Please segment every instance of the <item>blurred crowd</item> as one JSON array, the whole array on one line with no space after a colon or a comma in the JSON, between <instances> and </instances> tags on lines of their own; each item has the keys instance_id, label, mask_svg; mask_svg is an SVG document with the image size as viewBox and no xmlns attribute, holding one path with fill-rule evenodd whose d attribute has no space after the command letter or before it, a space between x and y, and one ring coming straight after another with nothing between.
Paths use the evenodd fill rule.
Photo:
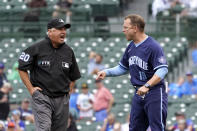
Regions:
<instances>
[{"instance_id":1,"label":"blurred crowd","mask_svg":"<svg viewBox=\"0 0 197 131\"><path fill-rule=\"evenodd\" d=\"M197 1L195 0L154 0L152 6L152 13L153 17L156 17L159 13L170 9L179 14L180 14L181 17L188 16L197 16Z\"/></svg>"},{"instance_id":2,"label":"blurred crowd","mask_svg":"<svg viewBox=\"0 0 197 131\"><path fill-rule=\"evenodd\" d=\"M177 83L170 83L169 88L169 95L174 96L182 97L184 95L197 95L197 79L193 77L193 73L191 72L187 72L186 74L186 78L182 77L180 77Z\"/></svg>"},{"instance_id":3,"label":"blurred crowd","mask_svg":"<svg viewBox=\"0 0 197 131\"><path fill-rule=\"evenodd\" d=\"M53 18L55 18L60 17L65 18L66 23L70 23L71 22L71 18L73 13L72 12L72 8L76 8L74 6L74 2L76 1L70 0L58 0L51 6L52 5L47 5L47 0L22 0L30 10L27 12L24 18L24 21L39 21L40 17L40 9L42 8L46 8L46 7L50 8L49 10L53 9L51 16ZM128 4L131 1L127 0L119 0L119 5L120 11L127 8ZM101 15L104 16L106 15ZM52 0L51 1L52 3Z\"/></svg>"},{"instance_id":4,"label":"blurred crowd","mask_svg":"<svg viewBox=\"0 0 197 131\"><path fill-rule=\"evenodd\" d=\"M186 76L180 76L178 80L176 81L178 82L169 83L168 89L169 93L169 96L176 96L180 98L183 96L194 95L196 95L197 97L197 79L195 75L197 70L197 43L192 47L191 54L191 62L192 62L191 64L192 66L190 70L193 70L194 72L194 73L191 71L186 72L185 75Z\"/></svg>"},{"instance_id":5,"label":"blurred crowd","mask_svg":"<svg viewBox=\"0 0 197 131\"><path fill-rule=\"evenodd\" d=\"M176 112L175 115L176 119L176 123L173 125L167 128L168 131L195 131L194 124L191 119L187 119L185 114L182 112Z\"/></svg>"},{"instance_id":6,"label":"blurred crowd","mask_svg":"<svg viewBox=\"0 0 197 131\"><path fill-rule=\"evenodd\" d=\"M115 101L114 97L109 90L104 84L101 80L95 80L96 93L89 92L91 87L86 83L82 83L81 85L75 85L70 95L70 113L68 123L68 131L77 131L76 123L77 121L95 118L95 121L102 123L101 131L128 131L129 125L129 113L125 119L125 123L121 123L116 120L116 115L111 112L111 110ZM13 66L12 72L8 76L4 73L5 65L0 61L0 131L26 131L26 122L30 123L34 123L34 117L32 113L31 106L31 98L26 98L22 101L20 105L15 106L11 107L9 100L9 95L12 91L14 87L8 81L16 80L21 81L17 70L18 66L17 61ZM197 0L154 0L152 6L152 14L155 18L160 12L170 9L175 9L178 5L183 9L179 12L181 17L188 16L192 15L193 16L197 15ZM194 76L192 71L185 72L185 76L180 77L177 82L169 83L168 91L170 96L176 96L180 98L185 95L197 95L197 80ZM194 124L191 119L187 119L186 115L182 112L177 112L174 114L176 118L176 123L168 128L169 131L194 131ZM39 17L40 13L38 9L42 7L47 7L47 2L44 0L25 0L27 6L32 9L24 16L24 21L39 21ZM87 75L95 75L99 71L103 70L105 67L103 63L103 58L102 54L95 52L90 52L89 57L89 61L87 64ZM58 0L51 17L55 18L65 14L66 22L70 22L70 17L72 16L71 7L73 3L73 0ZM192 51L192 56L193 64L197 69L197 46L195 45Z\"/></svg>"},{"instance_id":7,"label":"blurred crowd","mask_svg":"<svg viewBox=\"0 0 197 131\"><path fill-rule=\"evenodd\" d=\"M30 102L29 99L24 99L21 103L21 105L16 107L16 108L11 109L11 107L9 101L9 97L11 92L13 88L9 82L9 80L20 80L18 72L17 71L18 65L17 61L13 66L13 69L11 74L8 75L8 78L4 72L4 68L5 70L4 63L0 62L0 108L0 131L24 131L25 129L25 125L24 121L28 121L32 123L34 122L34 118L31 111L29 106Z\"/></svg>"}]
</instances>

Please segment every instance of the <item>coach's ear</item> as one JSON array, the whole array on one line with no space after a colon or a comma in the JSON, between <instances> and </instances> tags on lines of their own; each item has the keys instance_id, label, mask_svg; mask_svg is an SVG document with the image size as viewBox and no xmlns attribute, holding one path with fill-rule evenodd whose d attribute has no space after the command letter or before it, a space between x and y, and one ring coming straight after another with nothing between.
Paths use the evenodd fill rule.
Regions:
<instances>
[{"instance_id":1,"label":"coach's ear","mask_svg":"<svg viewBox=\"0 0 197 131\"><path fill-rule=\"evenodd\" d=\"M135 25L134 27L133 25L133 29L136 34L137 30L139 30L139 28Z\"/></svg>"}]
</instances>

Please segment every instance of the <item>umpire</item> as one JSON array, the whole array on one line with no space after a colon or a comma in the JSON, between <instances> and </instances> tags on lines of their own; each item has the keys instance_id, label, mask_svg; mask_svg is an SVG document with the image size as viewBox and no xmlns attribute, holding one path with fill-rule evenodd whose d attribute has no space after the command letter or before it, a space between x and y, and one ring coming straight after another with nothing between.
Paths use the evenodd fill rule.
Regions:
<instances>
[{"instance_id":1,"label":"umpire","mask_svg":"<svg viewBox=\"0 0 197 131\"><path fill-rule=\"evenodd\" d=\"M67 123L69 108L69 92L75 84L75 80L79 79L81 77L77 63L75 57L73 50L63 41L66 36L66 29L70 28L71 24L65 24L62 19L52 19L48 24L47 29L48 27L48 33L47 31L48 36L44 39L34 44L23 51L19 58L19 73L21 78L23 82L26 86L29 92L32 96L32 104L33 112L35 119L36 131L67 131ZM30 78L29 76L27 71L31 72L30 73Z\"/></svg>"}]
</instances>

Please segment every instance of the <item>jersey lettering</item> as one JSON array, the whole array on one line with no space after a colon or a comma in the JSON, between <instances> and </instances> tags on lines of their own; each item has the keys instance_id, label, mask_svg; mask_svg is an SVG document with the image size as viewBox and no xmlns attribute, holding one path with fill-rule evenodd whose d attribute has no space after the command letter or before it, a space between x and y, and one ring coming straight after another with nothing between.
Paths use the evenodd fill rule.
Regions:
<instances>
[{"instance_id":1,"label":"jersey lettering","mask_svg":"<svg viewBox=\"0 0 197 131\"><path fill-rule=\"evenodd\" d=\"M50 66L50 61L45 60L43 61L38 61L38 65L41 66Z\"/></svg>"},{"instance_id":2,"label":"jersey lettering","mask_svg":"<svg viewBox=\"0 0 197 131\"><path fill-rule=\"evenodd\" d=\"M19 58L19 59L24 61L27 62L29 60L30 56L30 55L24 52L22 52L22 53Z\"/></svg>"},{"instance_id":3,"label":"jersey lettering","mask_svg":"<svg viewBox=\"0 0 197 131\"><path fill-rule=\"evenodd\" d=\"M131 56L129 59L129 66L133 65L133 64L137 65L141 68L145 70L148 70L148 64L140 58L137 56Z\"/></svg>"}]
</instances>

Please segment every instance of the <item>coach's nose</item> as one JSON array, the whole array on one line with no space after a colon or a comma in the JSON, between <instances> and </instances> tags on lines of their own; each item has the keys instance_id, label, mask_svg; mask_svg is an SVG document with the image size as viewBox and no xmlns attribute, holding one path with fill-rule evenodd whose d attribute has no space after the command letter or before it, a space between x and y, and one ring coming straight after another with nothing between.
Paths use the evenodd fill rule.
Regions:
<instances>
[{"instance_id":1,"label":"coach's nose","mask_svg":"<svg viewBox=\"0 0 197 131\"><path fill-rule=\"evenodd\" d=\"M123 34L124 33L128 30L128 29L124 27L122 29Z\"/></svg>"}]
</instances>

